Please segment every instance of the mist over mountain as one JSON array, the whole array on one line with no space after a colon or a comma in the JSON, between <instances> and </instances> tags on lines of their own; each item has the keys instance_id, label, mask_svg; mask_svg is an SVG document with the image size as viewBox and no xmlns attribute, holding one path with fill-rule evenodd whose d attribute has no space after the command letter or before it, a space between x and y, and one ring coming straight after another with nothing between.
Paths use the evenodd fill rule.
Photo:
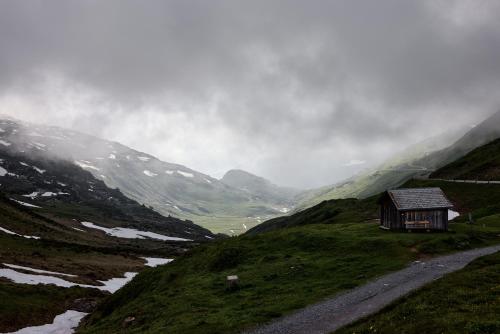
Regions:
<instances>
[{"instance_id":1,"label":"mist over mountain","mask_svg":"<svg viewBox=\"0 0 500 334\"><path fill-rule=\"evenodd\" d=\"M219 180L181 165L162 161L152 155L134 150L121 144L59 127L36 125L5 117L1 124L0 145L19 152L45 158L55 157L59 159L63 159L84 169L111 188L117 188L131 199L151 207L163 215L189 219L210 229L227 233L241 232L265 219L288 212L293 204L293 196L297 191L277 187L262 178L254 177L246 185L232 182L236 178Z\"/></svg>"}]
</instances>

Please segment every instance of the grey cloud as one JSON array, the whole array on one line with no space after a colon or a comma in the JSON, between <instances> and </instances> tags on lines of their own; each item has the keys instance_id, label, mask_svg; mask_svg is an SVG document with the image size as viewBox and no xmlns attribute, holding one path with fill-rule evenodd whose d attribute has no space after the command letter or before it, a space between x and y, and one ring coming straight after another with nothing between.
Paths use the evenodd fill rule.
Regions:
<instances>
[{"instance_id":1,"label":"grey cloud","mask_svg":"<svg viewBox=\"0 0 500 334\"><path fill-rule=\"evenodd\" d=\"M392 151L453 126L477 121L498 107L500 100L500 5L494 1L483 1L479 6L468 0L452 1L348 0L342 1L237 1L233 0L139 1L33 1L5 0L0 3L0 97L17 94L33 104L35 116L26 111L23 116L79 128L94 134L123 139L140 148L208 172L236 166L276 178L278 182L298 186L309 186L334 181L349 174L349 170L338 168L354 158L374 163ZM62 95L71 100L63 88L55 93L42 88L50 75L61 75L74 90L96 95L89 102L73 103L70 111L49 107ZM215 152L189 152L208 135L221 140ZM160 116L143 117L143 124L126 123L129 115L140 114ZM185 124L170 124L178 113L186 115ZM314 159L321 159L324 166L314 171ZM65 123L62 113L72 114ZM144 136L144 128L154 132ZM174 142L175 150L167 149Z\"/></svg>"}]
</instances>

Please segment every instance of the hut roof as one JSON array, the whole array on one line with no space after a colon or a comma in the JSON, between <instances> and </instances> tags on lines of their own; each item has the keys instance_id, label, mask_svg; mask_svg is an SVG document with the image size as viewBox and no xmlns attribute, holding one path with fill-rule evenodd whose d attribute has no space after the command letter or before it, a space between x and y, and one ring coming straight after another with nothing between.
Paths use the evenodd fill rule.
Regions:
<instances>
[{"instance_id":1,"label":"hut roof","mask_svg":"<svg viewBox=\"0 0 500 334\"><path fill-rule=\"evenodd\" d=\"M448 200L442 190L436 187L437 188L416 188L404 189L388 190L388 193L398 210L432 209L452 208L453 204Z\"/></svg>"}]
</instances>

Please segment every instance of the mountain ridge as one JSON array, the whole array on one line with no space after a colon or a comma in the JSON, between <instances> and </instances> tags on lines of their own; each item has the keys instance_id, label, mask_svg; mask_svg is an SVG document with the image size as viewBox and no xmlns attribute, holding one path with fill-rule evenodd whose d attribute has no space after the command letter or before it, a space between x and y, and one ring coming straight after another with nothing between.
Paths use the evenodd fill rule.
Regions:
<instances>
[{"instance_id":1,"label":"mountain ridge","mask_svg":"<svg viewBox=\"0 0 500 334\"><path fill-rule=\"evenodd\" d=\"M281 199L269 202L269 197L264 200L256 195L240 189L232 187L212 177L179 164L165 162L149 154L132 149L122 144L60 127L31 124L8 117L0 121L0 145L42 157L55 157L69 161L88 171L95 177L103 181L108 187L120 189L124 195L142 204L150 206L163 215L189 219L213 231L231 234L245 231L248 226L254 226L263 220L282 214Z\"/></svg>"}]
</instances>

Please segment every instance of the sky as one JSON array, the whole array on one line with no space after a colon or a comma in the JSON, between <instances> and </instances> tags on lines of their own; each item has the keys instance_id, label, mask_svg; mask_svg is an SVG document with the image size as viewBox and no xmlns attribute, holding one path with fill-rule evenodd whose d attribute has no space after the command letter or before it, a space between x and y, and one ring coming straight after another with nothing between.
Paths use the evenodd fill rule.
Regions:
<instances>
[{"instance_id":1,"label":"sky","mask_svg":"<svg viewBox=\"0 0 500 334\"><path fill-rule=\"evenodd\" d=\"M133 0L51 0L2 0L0 6L0 112L23 120L67 127L108 139L115 140L173 163L179 163L216 177L233 168L240 168L268 178L278 184L302 188L309 188L334 183L377 164L414 143L457 127L475 124L500 108L500 2L495 0L378 0L312 1L294 0L197 0Z\"/></svg>"}]
</instances>

